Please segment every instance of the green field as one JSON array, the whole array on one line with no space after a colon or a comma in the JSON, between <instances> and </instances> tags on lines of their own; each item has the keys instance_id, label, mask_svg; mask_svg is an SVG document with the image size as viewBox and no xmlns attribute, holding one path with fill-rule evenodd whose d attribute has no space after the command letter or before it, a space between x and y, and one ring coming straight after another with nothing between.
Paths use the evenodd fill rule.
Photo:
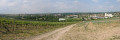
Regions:
<instances>
[{"instance_id":1,"label":"green field","mask_svg":"<svg viewBox=\"0 0 120 40\"><path fill-rule=\"evenodd\" d=\"M2 18L0 18L0 39L3 40L10 40L21 39L33 36L42 34L56 29L67 26L68 25L76 23L77 22L49 22L35 21L31 21L17 20Z\"/></svg>"}]
</instances>

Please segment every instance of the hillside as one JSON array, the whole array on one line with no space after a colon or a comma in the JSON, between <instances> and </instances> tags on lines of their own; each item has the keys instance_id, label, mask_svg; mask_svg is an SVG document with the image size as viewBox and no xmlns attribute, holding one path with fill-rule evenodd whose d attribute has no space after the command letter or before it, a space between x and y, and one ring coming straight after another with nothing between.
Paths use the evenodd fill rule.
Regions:
<instances>
[{"instance_id":1,"label":"hillside","mask_svg":"<svg viewBox=\"0 0 120 40\"><path fill-rule=\"evenodd\" d=\"M120 29L119 30L120 26L119 23L120 25L120 19L116 18L112 18L110 19L106 19L96 20L88 21L80 22L76 24L70 25L65 27L51 32L44 34L32 37L31 37L27 39L24 40L120 40L120 31L119 33Z\"/></svg>"},{"instance_id":2,"label":"hillside","mask_svg":"<svg viewBox=\"0 0 120 40\"><path fill-rule=\"evenodd\" d=\"M20 20L8 19L4 18L0 18L0 39L3 40L11 40L20 39L32 36L38 35L51 31L65 26L68 25L75 23L76 22L49 22L35 21L28 21Z\"/></svg>"}]
</instances>

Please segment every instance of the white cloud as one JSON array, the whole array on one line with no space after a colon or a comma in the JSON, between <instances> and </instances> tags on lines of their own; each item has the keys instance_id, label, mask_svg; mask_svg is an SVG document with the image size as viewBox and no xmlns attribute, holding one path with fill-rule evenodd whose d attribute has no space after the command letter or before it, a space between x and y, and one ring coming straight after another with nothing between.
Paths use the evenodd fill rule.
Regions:
<instances>
[{"instance_id":1,"label":"white cloud","mask_svg":"<svg viewBox=\"0 0 120 40\"><path fill-rule=\"evenodd\" d=\"M25 2L25 3L30 1L27 0L22 1Z\"/></svg>"},{"instance_id":2,"label":"white cloud","mask_svg":"<svg viewBox=\"0 0 120 40\"><path fill-rule=\"evenodd\" d=\"M117 0L117 2L120 2L120 0Z\"/></svg>"},{"instance_id":3,"label":"white cloud","mask_svg":"<svg viewBox=\"0 0 120 40\"><path fill-rule=\"evenodd\" d=\"M91 0L96 3L100 0Z\"/></svg>"},{"instance_id":4,"label":"white cloud","mask_svg":"<svg viewBox=\"0 0 120 40\"><path fill-rule=\"evenodd\" d=\"M4 6L9 2L7 0L0 0L0 6Z\"/></svg>"},{"instance_id":5,"label":"white cloud","mask_svg":"<svg viewBox=\"0 0 120 40\"><path fill-rule=\"evenodd\" d=\"M13 6L17 5L17 2L12 2L7 5L9 6Z\"/></svg>"},{"instance_id":6,"label":"white cloud","mask_svg":"<svg viewBox=\"0 0 120 40\"><path fill-rule=\"evenodd\" d=\"M98 9L103 9L103 6L101 4L99 7L98 5Z\"/></svg>"},{"instance_id":7,"label":"white cloud","mask_svg":"<svg viewBox=\"0 0 120 40\"><path fill-rule=\"evenodd\" d=\"M9 6L15 6L17 3L17 1L10 2L7 0L0 0L0 7Z\"/></svg>"},{"instance_id":8,"label":"white cloud","mask_svg":"<svg viewBox=\"0 0 120 40\"><path fill-rule=\"evenodd\" d=\"M79 3L79 1L72 1L75 3Z\"/></svg>"},{"instance_id":9,"label":"white cloud","mask_svg":"<svg viewBox=\"0 0 120 40\"><path fill-rule=\"evenodd\" d=\"M106 4L112 3L110 2L103 2Z\"/></svg>"},{"instance_id":10,"label":"white cloud","mask_svg":"<svg viewBox=\"0 0 120 40\"><path fill-rule=\"evenodd\" d=\"M113 5L108 8L115 8L115 6Z\"/></svg>"},{"instance_id":11,"label":"white cloud","mask_svg":"<svg viewBox=\"0 0 120 40\"><path fill-rule=\"evenodd\" d=\"M97 9L104 9L105 10L110 9L114 9L116 7L113 5L108 6L102 5L101 5L97 7L99 8Z\"/></svg>"},{"instance_id":12,"label":"white cloud","mask_svg":"<svg viewBox=\"0 0 120 40\"><path fill-rule=\"evenodd\" d=\"M62 0L55 1L49 0L12 0L14 1L6 0L0 0L0 11L1 9L4 13L8 12L9 13L13 12L14 13L26 13L24 12L29 13L42 13L46 12L44 13L57 12L77 12L84 11L82 12L93 10L93 11L98 10L99 12L99 10L103 11L104 9L104 11L108 9L116 7L114 4L114 6L110 5L113 4L108 1L109 2L101 2L104 3L100 5L102 6L98 6L101 4L96 5L92 4L88 4L85 2L84 2L77 0L72 1L74 0L71 1L65 0L60 1ZM92 0L93 2L97 3L100 1L98 0ZM120 0L116 0L118 1ZM92 5L94 6L91 6Z\"/></svg>"}]
</instances>

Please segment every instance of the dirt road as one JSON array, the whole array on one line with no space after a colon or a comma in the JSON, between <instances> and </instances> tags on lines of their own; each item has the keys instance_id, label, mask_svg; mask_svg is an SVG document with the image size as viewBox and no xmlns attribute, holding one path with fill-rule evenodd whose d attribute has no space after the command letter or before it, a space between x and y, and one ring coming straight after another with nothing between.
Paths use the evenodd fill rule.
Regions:
<instances>
[{"instance_id":1,"label":"dirt road","mask_svg":"<svg viewBox=\"0 0 120 40\"><path fill-rule=\"evenodd\" d=\"M113 25L109 25L109 26L106 24L99 24L97 25L91 22L87 23L86 23L82 26L79 24L78 24L70 30L63 35L65 36L61 36L63 37L58 40L120 40L120 25L118 24L114 25L115 24L114 23L110 23L113 24ZM108 24L109 24L109 23L108 22Z\"/></svg>"},{"instance_id":2,"label":"dirt road","mask_svg":"<svg viewBox=\"0 0 120 40\"><path fill-rule=\"evenodd\" d=\"M99 23L92 22L88 22L84 23L82 22L80 23L71 25L60 29L56 30L52 32L51 32L41 35L27 39L25 40L120 40L120 24L119 26L120 23L116 22L108 23L103 22Z\"/></svg>"},{"instance_id":3,"label":"dirt road","mask_svg":"<svg viewBox=\"0 0 120 40\"><path fill-rule=\"evenodd\" d=\"M27 40L57 40L61 37L74 26L77 24L73 24L73 25L68 26L54 31L41 35L35 37L24 39Z\"/></svg>"}]
</instances>

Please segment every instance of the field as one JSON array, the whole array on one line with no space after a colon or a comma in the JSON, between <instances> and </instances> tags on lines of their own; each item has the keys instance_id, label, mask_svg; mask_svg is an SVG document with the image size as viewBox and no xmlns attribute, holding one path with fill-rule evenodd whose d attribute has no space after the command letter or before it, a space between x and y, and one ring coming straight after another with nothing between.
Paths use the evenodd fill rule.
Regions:
<instances>
[{"instance_id":1,"label":"field","mask_svg":"<svg viewBox=\"0 0 120 40\"><path fill-rule=\"evenodd\" d=\"M0 40L120 40L120 0L0 0Z\"/></svg>"},{"instance_id":2,"label":"field","mask_svg":"<svg viewBox=\"0 0 120 40\"><path fill-rule=\"evenodd\" d=\"M33 36L42 34L56 29L64 27L71 24L76 23L74 22L49 22L35 21L31 21L17 20L2 18L0 18L0 40L10 40L21 39Z\"/></svg>"},{"instance_id":3,"label":"field","mask_svg":"<svg viewBox=\"0 0 120 40\"><path fill-rule=\"evenodd\" d=\"M118 18L112 18L108 19L102 19L96 20L86 21L80 22L76 24L70 25L66 27L56 30L52 32L51 32L41 35L34 37L32 37L25 40L27 40L31 39L32 40L120 40L120 28L119 30L120 26L120 19Z\"/></svg>"},{"instance_id":4,"label":"field","mask_svg":"<svg viewBox=\"0 0 120 40\"><path fill-rule=\"evenodd\" d=\"M0 18L0 40L18 40L16 39L25 40L119 40L120 38L120 30L119 32L120 28L119 30L120 26L120 19L117 17L118 18L114 17L112 18L104 19L90 20L86 21L82 21L78 19L79 22L53 22L37 21L32 21L22 20L8 19L4 18ZM70 21L73 20L72 18Z\"/></svg>"},{"instance_id":5,"label":"field","mask_svg":"<svg viewBox=\"0 0 120 40\"><path fill-rule=\"evenodd\" d=\"M120 40L120 28L119 30L120 26L120 20L118 19L119 20L114 19L110 20L112 19L105 19L108 21L102 20L98 20L100 21L94 20L95 21L90 21L79 23L66 33L65 32L64 36L61 36L63 37L59 39L62 40Z\"/></svg>"}]
</instances>

